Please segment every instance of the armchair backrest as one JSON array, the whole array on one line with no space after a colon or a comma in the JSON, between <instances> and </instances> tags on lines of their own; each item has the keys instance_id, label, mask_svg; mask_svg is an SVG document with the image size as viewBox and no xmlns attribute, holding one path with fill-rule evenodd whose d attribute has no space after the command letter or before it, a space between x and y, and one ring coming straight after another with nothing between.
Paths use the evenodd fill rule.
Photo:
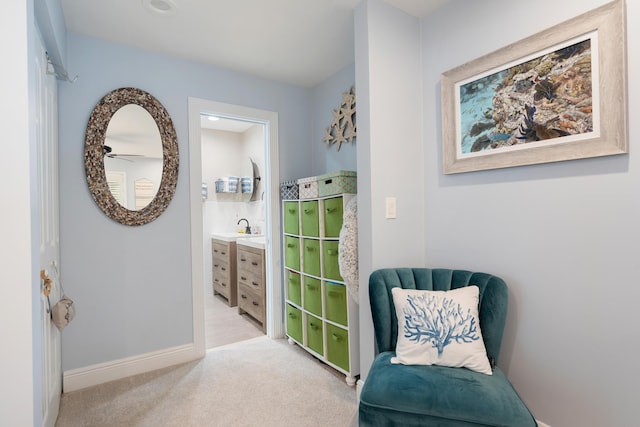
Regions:
<instances>
[{"instance_id":1,"label":"armchair backrest","mask_svg":"<svg viewBox=\"0 0 640 427\"><path fill-rule=\"evenodd\" d=\"M377 348L377 352L395 351L398 334L398 322L394 307L391 289L397 286L406 289L431 290L450 290L472 285L479 286L479 324L489 360L493 360L497 363L507 314L508 292L506 284L501 278L488 274L462 270L415 268L376 269L369 277L369 293Z\"/></svg>"}]
</instances>

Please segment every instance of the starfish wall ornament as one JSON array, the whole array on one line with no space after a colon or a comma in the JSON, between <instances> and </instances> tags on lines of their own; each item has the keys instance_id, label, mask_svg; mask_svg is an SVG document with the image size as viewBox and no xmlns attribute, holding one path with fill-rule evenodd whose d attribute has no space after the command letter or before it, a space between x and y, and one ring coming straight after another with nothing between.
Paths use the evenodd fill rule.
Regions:
<instances>
[{"instance_id":1,"label":"starfish wall ornament","mask_svg":"<svg viewBox=\"0 0 640 427\"><path fill-rule=\"evenodd\" d=\"M343 142L355 142L356 132L356 105L355 88L351 87L349 91L343 93L343 97L338 109L332 111L333 118L330 126L325 129L323 140L327 145L337 144L337 151L339 151Z\"/></svg>"}]
</instances>

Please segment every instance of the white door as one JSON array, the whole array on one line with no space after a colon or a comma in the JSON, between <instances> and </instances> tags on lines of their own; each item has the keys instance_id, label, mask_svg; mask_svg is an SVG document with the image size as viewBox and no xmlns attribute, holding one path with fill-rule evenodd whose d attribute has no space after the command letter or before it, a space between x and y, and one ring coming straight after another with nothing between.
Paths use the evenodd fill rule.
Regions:
<instances>
[{"instance_id":1,"label":"white door","mask_svg":"<svg viewBox=\"0 0 640 427\"><path fill-rule=\"evenodd\" d=\"M40 267L51 280L51 291L48 297L42 291L40 308L42 328L42 426L53 427L58 414L62 385L61 346L60 333L51 320L49 309L61 298L59 275L59 247L58 172L57 83L54 76L47 73L48 65L46 53L39 38L36 50L36 123L37 145L39 207L40 225Z\"/></svg>"}]
</instances>

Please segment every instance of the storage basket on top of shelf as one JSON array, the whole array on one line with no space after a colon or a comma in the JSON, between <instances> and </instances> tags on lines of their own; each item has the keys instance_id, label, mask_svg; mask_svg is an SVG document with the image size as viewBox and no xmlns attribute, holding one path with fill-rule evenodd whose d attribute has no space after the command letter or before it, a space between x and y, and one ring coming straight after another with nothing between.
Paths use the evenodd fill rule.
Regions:
<instances>
[{"instance_id":1,"label":"storage basket on top of shelf","mask_svg":"<svg viewBox=\"0 0 640 427\"><path fill-rule=\"evenodd\" d=\"M299 197L299 189L298 185L297 180L291 180L280 183L280 194L282 200L297 200Z\"/></svg>"},{"instance_id":2,"label":"storage basket on top of shelf","mask_svg":"<svg viewBox=\"0 0 640 427\"><path fill-rule=\"evenodd\" d=\"M299 199L309 199L318 197L318 177L314 176L315 177L309 177L298 179L297 181L299 188Z\"/></svg>"},{"instance_id":3,"label":"storage basket on top of shelf","mask_svg":"<svg viewBox=\"0 0 640 427\"><path fill-rule=\"evenodd\" d=\"M319 197L334 195L344 193L357 193L357 173L354 171L346 171L342 170L318 176L317 178L318 192Z\"/></svg>"}]
</instances>

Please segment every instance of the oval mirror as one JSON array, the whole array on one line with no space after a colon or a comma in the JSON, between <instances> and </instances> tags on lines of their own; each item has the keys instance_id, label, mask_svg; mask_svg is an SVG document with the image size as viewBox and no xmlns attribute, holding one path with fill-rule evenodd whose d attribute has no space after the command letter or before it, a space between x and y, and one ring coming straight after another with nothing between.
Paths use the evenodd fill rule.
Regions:
<instances>
[{"instance_id":1,"label":"oval mirror","mask_svg":"<svg viewBox=\"0 0 640 427\"><path fill-rule=\"evenodd\" d=\"M91 193L98 206L113 220L126 225L142 225L153 221L164 211L172 199L177 182L178 164L178 151L176 134L169 114L159 101L148 93L136 88L121 88L111 92L101 99L92 112L86 131L85 146L85 171Z\"/></svg>"}]
</instances>

